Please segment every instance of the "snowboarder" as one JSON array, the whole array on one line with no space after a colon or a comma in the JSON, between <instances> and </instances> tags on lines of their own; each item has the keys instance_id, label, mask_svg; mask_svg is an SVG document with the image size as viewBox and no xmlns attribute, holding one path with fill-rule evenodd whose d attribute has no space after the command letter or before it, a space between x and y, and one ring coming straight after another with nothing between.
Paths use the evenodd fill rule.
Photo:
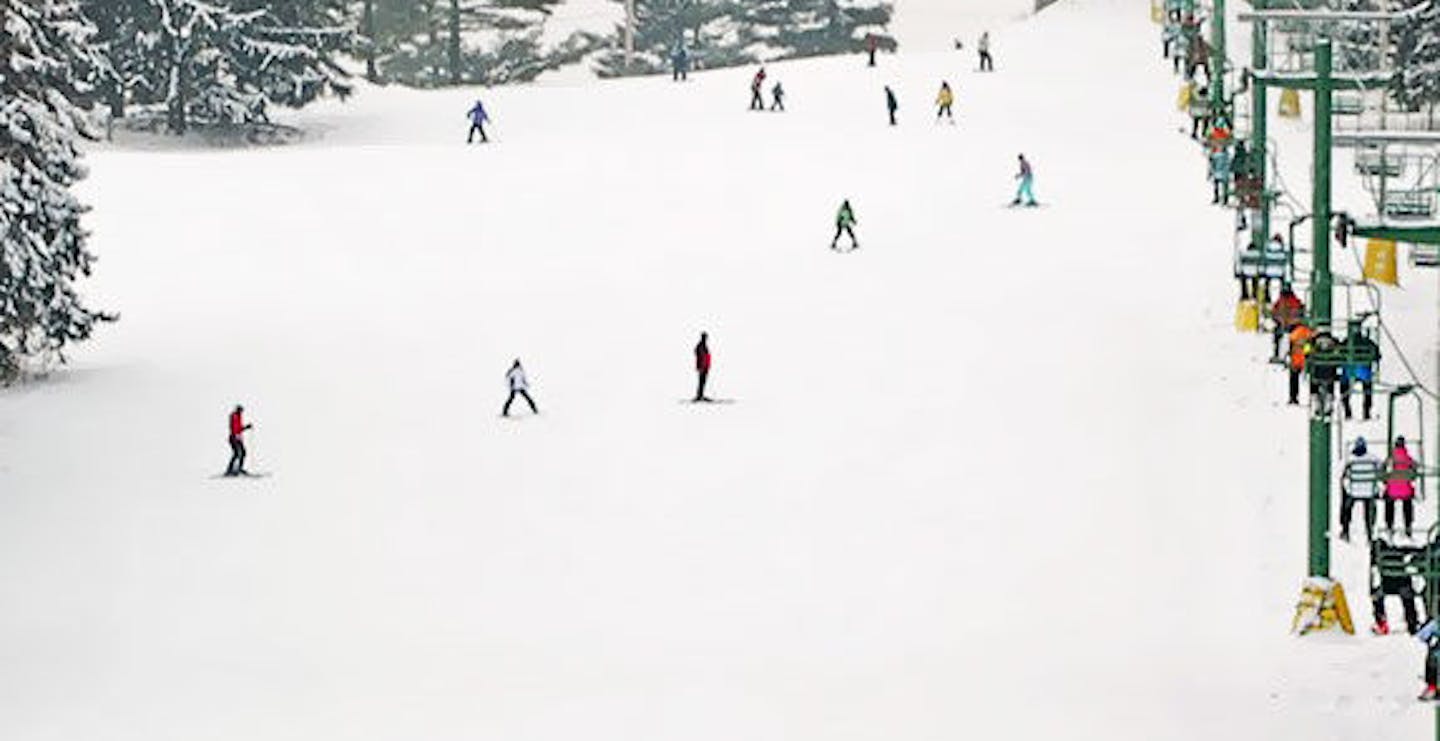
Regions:
<instances>
[{"instance_id":1,"label":"snowboarder","mask_svg":"<svg viewBox=\"0 0 1440 741\"><path fill-rule=\"evenodd\" d=\"M892 89L888 85L884 88L886 99L886 104L889 116L889 122L891 126L897 125L896 117L896 113L898 109L898 101Z\"/></svg>"},{"instance_id":2,"label":"snowboarder","mask_svg":"<svg viewBox=\"0 0 1440 741\"><path fill-rule=\"evenodd\" d=\"M1405 537L1412 537L1414 510L1416 463L1406 447L1406 439L1402 436L1397 436L1386 467L1384 514L1387 531L1393 533L1394 526L1395 502L1401 503Z\"/></svg>"},{"instance_id":3,"label":"snowboarder","mask_svg":"<svg viewBox=\"0 0 1440 741\"><path fill-rule=\"evenodd\" d=\"M785 111L783 102L784 94L784 90L781 83L777 81L771 90L772 100L771 111Z\"/></svg>"},{"instance_id":4,"label":"snowboarder","mask_svg":"<svg viewBox=\"0 0 1440 741\"><path fill-rule=\"evenodd\" d=\"M751 87L752 97L750 105L750 110L758 110L763 111L765 108L762 91L766 75L765 69L761 67L753 78Z\"/></svg>"},{"instance_id":5,"label":"snowboarder","mask_svg":"<svg viewBox=\"0 0 1440 741\"><path fill-rule=\"evenodd\" d=\"M867 34L866 41L866 47L868 54L868 66L872 67L876 66L876 55L878 47L878 38L873 34Z\"/></svg>"},{"instance_id":6,"label":"snowboarder","mask_svg":"<svg viewBox=\"0 0 1440 741\"><path fill-rule=\"evenodd\" d=\"M836 229L831 246L831 250L838 250L838 240L842 233L848 234L851 240L851 250L858 249L858 241L853 230L853 226L858 223L854 215L850 202L846 199L842 203L836 217Z\"/></svg>"},{"instance_id":7,"label":"snowboarder","mask_svg":"<svg viewBox=\"0 0 1440 741\"><path fill-rule=\"evenodd\" d=\"M244 432L251 429L252 425L245 423L243 417L244 407L237 404L229 416L228 422L229 434L228 440L231 451L231 456L224 475L228 477L239 476L247 476L250 474L243 468L247 452L243 440Z\"/></svg>"},{"instance_id":8,"label":"snowboarder","mask_svg":"<svg viewBox=\"0 0 1440 741\"><path fill-rule=\"evenodd\" d=\"M532 414L538 414L538 408L528 392L528 380L518 357L513 363L506 375L507 384L509 389L509 395L502 409L502 416L508 417L511 405L517 396L522 397L532 410Z\"/></svg>"},{"instance_id":9,"label":"snowboarder","mask_svg":"<svg viewBox=\"0 0 1440 741\"><path fill-rule=\"evenodd\" d=\"M1288 381L1288 405L1299 405L1299 398L1300 378L1304 372L1307 353L1310 339L1314 334L1312 330L1302 322L1297 321L1287 335L1289 344Z\"/></svg>"},{"instance_id":10,"label":"snowboarder","mask_svg":"<svg viewBox=\"0 0 1440 741\"><path fill-rule=\"evenodd\" d=\"M675 81L684 81L688 79L688 71L690 64L690 58L689 53L683 42L677 42L672 52L671 58L672 64L672 79Z\"/></svg>"},{"instance_id":11,"label":"snowboarder","mask_svg":"<svg viewBox=\"0 0 1440 741\"><path fill-rule=\"evenodd\" d=\"M978 43L979 65L980 71L993 71L993 59L990 52L990 39L988 31L984 31L980 37Z\"/></svg>"},{"instance_id":12,"label":"snowboarder","mask_svg":"<svg viewBox=\"0 0 1440 741\"><path fill-rule=\"evenodd\" d=\"M1288 284L1282 284L1281 292L1271 309L1271 317L1273 322L1272 335L1272 362L1280 363L1280 348L1281 338L1286 336L1302 321L1305 311L1305 306Z\"/></svg>"},{"instance_id":13,"label":"snowboarder","mask_svg":"<svg viewBox=\"0 0 1440 741\"><path fill-rule=\"evenodd\" d=\"M700 339L694 349L695 366L697 374L697 390L693 402L709 402L713 401L704 393L712 361L711 355L708 345L708 332L702 332Z\"/></svg>"},{"instance_id":14,"label":"snowboarder","mask_svg":"<svg viewBox=\"0 0 1440 741\"><path fill-rule=\"evenodd\" d=\"M953 93L947 81L942 81L942 85L938 94L936 102L938 107L937 116L937 122L943 117L953 123L953 117L952 108L954 100Z\"/></svg>"},{"instance_id":15,"label":"snowboarder","mask_svg":"<svg viewBox=\"0 0 1440 741\"><path fill-rule=\"evenodd\" d=\"M1019 185L1015 197L1012 201L1011 206L1021 205L1023 199L1025 206L1033 207L1038 205L1033 194L1033 170L1030 164L1023 154L1018 155L1019 169L1015 179L1019 181Z\"/></svg>"},{"instance_id":16,"label":"snowboarder","mask_svg":"<svg viewBox=\"0 0 1440 741\"><path fill-rule=\"evenodd\" d=\"M1376 516L1375 501L1379 494L1379 485L1382 469L1381 463L1368 451L1366 440L1359 436L1355 441L1342 472L1342 500L1340 516L1341 539L1348 542L1350 538L1350 528L1354 506L1361 503L1367 540L1371 540Z\"/></svg>"},{"instance_id":17,"label":"snowboarder","mask_svg":"<svg viewBox=\"0 0 1440 741\"><path fill-rule=\"evenodd\" d=\"M1342 410L1346 419L1352 418L1352 408L1350 398L1353 386L1358 383L1362 389L1362 415L1365 420L1371 419L1373 405L1374 367L1368 362L1347 362L1342 366L1341 389ZM1374 341L1365 336L1358 322L1350 321L1345 341L1347 358L1359 358L1378 357L1379 350Z\"/></svg>"},{"instance_id":18,"label":"snowboarder","mask_svg":"<svg viewBox=\"0 0 1440 741\"><path fill-rule=\"evenodd\" d=\"M474 105L467 114L471 122L471 126L467 139L467 144L472 143L475 135L478 131L482 143L487 143L488 139L484 129L484 125L489 119L481 100L477 99Z\"/></svg>"}]
</instances>

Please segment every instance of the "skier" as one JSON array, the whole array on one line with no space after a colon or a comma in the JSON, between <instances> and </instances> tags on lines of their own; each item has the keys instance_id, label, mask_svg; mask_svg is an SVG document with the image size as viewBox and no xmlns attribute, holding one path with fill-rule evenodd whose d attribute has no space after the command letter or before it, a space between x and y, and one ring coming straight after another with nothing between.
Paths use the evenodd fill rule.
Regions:
<instances>
[{"instance_id":1,"label":"skier","mask_svg":"<svg viewBox=\"0 0 1440 741\"><path fill-rule=\"evenodd\" d=\"M1358 382L1362 389L1362 415L1365 420L1371 419L1373 404L1373 366L1368 362L1347 362L1342 366L1341 395L1344 417L1349 420L1352 416L1352 409L1350 399L1352 388ZM1358 321L1350 321L1345 341L1347 358L1378 357L1378 348L1373 340L1365 336Z\"/></svg>"},{"instance_id":2,"label":"skier","mask_svg":"<svg viewBox=\"0 0 1440 741\"><path fill-rule=\"evenodd\" d=\"M1035 207L1037 203L1033 194L1033 170L1030 164L1023 154L1018 155L1019 169L1015 179L1020 181L1015 197L1010 206L1021 205L1023 197L1025 206Z\"/></svg>"},{"instance_id":3,"label":"skier","mask_svg":"<svg viewBox=\"0 0 1440 741\"><path fill-rule=\"evenodd\" d=\"M832 239L831 250L838 250L838 240L843 232L849 235L852 244L850 250L858 249L858 242L852 227L858 223L854 215L850 202L846 199L842 203L836 217L836 232Z\"/></svg>"},{"instance_id":4,"label":"skier","mask_svg":"<svg viewBox=\"0 0 1440 741\"><path fill-rule=\"evenodd\" d=\"M714 401L704 394L712 361L711 355L708 345L708 333L702 332L700 339L694 349L695 366L697 374L697 390L693 402L709 402Z\"/></svg>"},{"instance_id":5,"label":"skier","mask_svg":"<svg viewBox=\"0 0 1440 741\"><path fill-rule=\"evenodd\" d=\"M1162 59L1167 59L1171 58L1172 48L1176 43L1180 35L1180 28L1177 20L1168 18L1164 24L1162 35Z\"/></svg>"},{"instance_id":6,"label":"skier","mask_svg":"<svg viewBox=\"0 0 1440 741\"><path fill-rule=\"evenodd\" d=\"M895 126L897 122L896 119L896 113L898 109L898 101L892 89L888 85L884 88L886 99L886 104L889 116L889 121L891 126Z\"/></svg>"},{"instance_id":7,"label":"skier","mask_svg":"<svg viewBox=\"0 0 1440 741\"><path fill-rule=\"evenodd\" d=\"M978 43L979 65L980 71L993 71L993 60L990 53L990 39L988 31L984 31L980 37Z\"/></svg>"},{"instance_id":8,"label":"skier","mask_svg":"<svg viewBox=\"0 0 1440 741\"><path fill-rule=\"evenodd\" d=\"M1355 504L1361 504L1367 540L1371 539L1376 518L1375 500L1379 493L1379 485L1382 469L1381 463L1368 451L1366 440L1360 437L1355 440L1349 459L1342 470L1342 500L1340 516L1341 539L1348 542L1350 538L1350 526Z\"/></svg>"},{"instance_id":9,"label":"skier","mask_svg":"<svg viewBox=\"0 0 1440 741\"><path fill-rule=\"evenodd\" d=\"M1314 333L1311 329L1302 322L1297 321L1288 334L1289 349L1288 376L1288 405L1299 405L1299 398L1300 378L1304 371L1309 342Z\"/></svg>"},{"instance_id":10,"label":"skier","mask_svg":"<svg viewBox=\"0 0 1440 741\"><path fill-rule=\"evenodd\" d=\"M1302 301L1298 298L1289 285L1282 283L1281 292L1271 309L1271 316L1273 321L1272 338L1272 362L1280 362L1280 346L1281 338L1287 336L1303 319L1305 307Z\"/></svg>"},{"instance_id":11,"label":"skier","mask_svg":"<svg viewBox=\"0 0 1440 741\"><path fill-rule=\"evenodd\" d=\"M876 66L876 54L878 47L878 38L873 34L867 34L866 41L866 47L868 54L868 66L872 67Z\"/></svg>"},{"instance_id":12,"label":"skier","mask_svg":"<svg viewBox=\"0 0 1440 741\"><path fill-rule=\"evenodd\" d=\"M765 108L762 92L762 87L766 77L765 69L762 66L753 78L751 87L752 97L750 105L750 110L758 110L763 111Z\"/></svg>"},{"instance_id":13,"label":"skier","mask_svg":"<svg viewBox=\"0 0 1440 741\"><path fill-rule=\"evenodd\" d=\"M953 123L953 117L952 108L954 100L953 93L947 81L942 81L942 85L937 96L937 122L943 117Z\"/></svg>"},{"instance_id":14,"label":"skier","mask_svg":"<svg viewBox=\"0 0 1440 741\"><path fill-rule=\"evenodd\" d=\"M484 125L489 119L481 101L477 99L474 105L467 114L471 122L471 126L467 139L467 144L473 143L474 135L478 132L481 139L481 143L487 143L488 139L484 129Z\"/></svg>"},{"instance_id":15,"label":"skier","mask_svg":"<svg viewBox=\"0 0 1440 741\"><path fill-rule=\"evenodd\" d=\"M528 380L518 357L513 363L506 375L507 382L509 389L509 395L502 409L502 417L508 417L510 408L517 395L523 398L532 410L532 414L538 414L538 408L528 392Z\"/></svg>"},{"instance_id":16,"label":"skier","mask_svg":"<svg viewBox=\"0 0 1440 741\"><path fill-rule=\"evenodd\" d=\"M1427 687L1417 699L1424 700L1433 700L1440 699L1440 690L1437 690L1437 681L1440 681L1440 625L1437 625L1436 619L1432 617L1415 635L1426 647L1426 655L1424 663L1424 677Z\"/></svg>"},{"instance_id":17,"label":"skier","mask_svg":"<svg viewBox=\"0 0 1440 741\"><path fill-rule=\"evenodd\" d=\"M1402 436L1397 436L1386 467L1386 474L1384 512L1387 531L1393 533L1395 502L1401 503L1406 538L1412 537L1414 509L1416 463L1406 447L1406 439Z\"/></svg>"},{"instance_id":18,"label":"skier","mask_svg":"<svg viewBox=\"0 0 1440 741\"><path fill-rule=\"evenodd\" d=\"M1265 247L1261 286L1264 296L1273 295L1272 281L1277 285L1283 285L1288 257L1286 246L1282 237L1277 233ZM1256 298L1261 298L1260 291L1257 291Z\"/></svg>"},{"instance_id":19,"label":"skier","mask_svg":"<svg viewBox=\"0 0 1440 741\"><path fill-rule=\"evenodd\" d=\"M244 462L247 454L243 439L243 433L253 427L243 421L243 406L237 404L229 416L228 422L229 432L229 445L231 449L231 456L224 475L228 477L250 475L244 468Z\"/></svg>"},{"instance_id":20,"label":"skier","mask_svg":"<svg viewBox=\"0 0 1440 741\"><path fill-rule=\"evenodd\" d=\"M1372 588L1372 609L1375 623L1371 630L1374 635L1388 635L1390 631L1384 604L1386 596L1396 596L1400 598L1407 626L1407 631L1413 635L1417 633L1420 627L1418 618L1417 595L1412 578L1408 575L1398 576L1381 574L1377 587Z\"/></svg>"},{"instance_id":21,"label":"skier","mask_svg":"<svg viewBox=\"0 0 1440 741\"><path fill-rule=\"evenodd\" d=\"M688 71L690 64L689 52L684 45L683 41L678 41L672 51L671 59L672 63L672 79L675 81L684 81L688 79Z\"/></svg>"},{"instance_id":22,"label":"skier","mask_svg":"<svg viewBox=\"0 0 1440 741\"><path fill-rule=\"evenodd\" d=\"M1198 140L1201 135L1207 132L1209 123L1209 113L1208 88L1200 87L1191 98L1188 107L1188 113L1192 120L1192 126L1190 134L1190 138Z\"/></svg>"},{"instance_id":23,"label":"skier","mask_svg":"<svg viewBox=\"0 0 1440 741\"><path fill-rule=\"evenodd\" d=\"M1221 204L1222 186L1230 180L1230 168L1231 164L1229 154L1224 146L1214 146L1211 151L1209 158L1209 178L1212 183L1212 204Z\"/></svg>"},{"instance_id":24,"label":"skier","mask_svg":"<svg viewBox=\"0 0 1440 741\"><path fill-rule=\"evenodd\" d=\"M777 81L771 90L772 100L771 111L784 111L783 97L785 93L781 83Z\"/></svg>"}]
</instances>

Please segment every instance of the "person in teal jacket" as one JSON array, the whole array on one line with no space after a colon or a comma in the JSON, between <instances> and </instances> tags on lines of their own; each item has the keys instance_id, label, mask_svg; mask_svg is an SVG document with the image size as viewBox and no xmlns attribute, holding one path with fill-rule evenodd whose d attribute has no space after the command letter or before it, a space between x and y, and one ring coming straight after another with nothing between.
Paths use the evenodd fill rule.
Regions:
<instances>
[{"instance_id":1,"label":"person in teal jacket","mask_svg":"<svg viewBox=\"0 0 1440 741\"><path fill-rule=\"evenodd\" d=\"M1032 167L1024 155L1018 155L1019 169L1015 179L1019 181L1019 185L1015 197L1012 201L1011 206L1021 205L1023 200L1024 205L1033 207L1037 205L1033 192L1033 184L1034 176Z\"/></svg>"},{"instance_id":2,"label":"person in teal jacket","mask_svg":"<svg viewBox=\"0 0 1440 741\"><path fill-rule=\"evenodd\" d=\"M857 223L850 203L847 198L841 205L836 217L836 232L832 239L831 250L838 250L838 241L842 233L848 234L851 241L851 250L858 249L859 245L852 227Z\"/></svg>"}]
</instances>

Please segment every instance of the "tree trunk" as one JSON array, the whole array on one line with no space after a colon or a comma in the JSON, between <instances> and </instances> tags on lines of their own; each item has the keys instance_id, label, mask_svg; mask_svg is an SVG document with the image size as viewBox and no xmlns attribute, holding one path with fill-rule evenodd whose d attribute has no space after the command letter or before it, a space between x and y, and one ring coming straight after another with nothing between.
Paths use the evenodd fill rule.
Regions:
<instances>
[{"instance_id":1,"label":"tree trunk","mask_svg":"<svg viewBox=\"0 0 1440 741\"><path fill-rule=\"evenodd\" d=\"M460 13L459 0L450 0L449 17L449 33L448 46L449 74L450 84L457 85L462 83L461 74Z\"/></svg>"},{"instance_id":2,"label":"tree trunk","mask_svg":"<svg viewBox=\"0 0 1440 741\"><path fill-rule=\"evenodd\" d=\"M374 0L365 0L363 9L361 34L365 37L366 79L372 83L379 83L379 78L376 63L376 51L377 41L375 36L374 17Z\"/></svg>"}]
</instances>

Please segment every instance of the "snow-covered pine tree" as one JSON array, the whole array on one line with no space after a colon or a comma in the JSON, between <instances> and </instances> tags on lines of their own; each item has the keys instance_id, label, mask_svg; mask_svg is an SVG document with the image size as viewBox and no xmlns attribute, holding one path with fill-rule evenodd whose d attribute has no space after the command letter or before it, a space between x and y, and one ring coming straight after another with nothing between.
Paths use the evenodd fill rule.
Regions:
<instances>
[{"instance_id":1,"label":"snow-covered pine tree","mask_svg":"<svg viewBox=\"0 0 1440 741\"><path fill-rule=\"evenodd\" d=\"M92 29L74 0L0 0L0 379L13 379L27 359L62 358L66 344L88 338L97 322L114 318L83 306L74 283L89 274L94 257L86 248L87 234L79 222L86 209L69 189L85 176L77 140L95 137L95 128L85 108L104 63L91 44Z\"/></svg>"},{"instance_id":2,"label":"snow-covered pine tree","mask_svg":"<svg viewBox=\"0 0 1440 741\"><path fill-rule=\"evenodd\" d=\"M1392 84L1392 95L1403 108L1414 111L1433 108L1440 100L1440 0L1424 0L1415 11L1393 27L1397 71Z\"/></svg>"},{"instance_id":3,"label":"snow-covered pine tree","mask_svg":"<svg viewBox=\"0 0 1440 741\"><path fill-rule=\"evenodd\" d=\"M300 106L327 92L349 93L346 76L333 59L336 54L352 47L356 36L341 0L85 0L86 13L102 32L100 42L115 73L111 111L124 109L115 97L150 106L164 105L169 131L183 134L192 122L240 124L266 121L266 104Z\"/></svg>"},{"instance_id":4,"label":"snow-covered pine tree","mask_svg":"<svg viewBox=\"0 0 1440 741\"><path fill-rule=\"evenodd\" d=\"M561 0L374 0L375 40L380 78L423 87L471 83L494 84L531 79L543 71L574 60L592 48L596 41L581 33L556 48L544 49L540 42L542 27Z\"/></svg>"},{"instance_id":5,"label":"snow-covered pine tree","mask_svg":"<svg viewBox=\"0 0 1440 741\"><path fill-rule=\"evenodd\" d=\"M628 71L624 69L623 51L617 47L600 60L599 73L604 76L661 72L669 67L669 52L682 37L697 60L710 68L782 59L855 51L863 48L866 35L874 34L882 46L893 49L895 42L884 30L893 12L892 5L884 0L636 0L636 59Z\"/></svg>"}]
</instances>

